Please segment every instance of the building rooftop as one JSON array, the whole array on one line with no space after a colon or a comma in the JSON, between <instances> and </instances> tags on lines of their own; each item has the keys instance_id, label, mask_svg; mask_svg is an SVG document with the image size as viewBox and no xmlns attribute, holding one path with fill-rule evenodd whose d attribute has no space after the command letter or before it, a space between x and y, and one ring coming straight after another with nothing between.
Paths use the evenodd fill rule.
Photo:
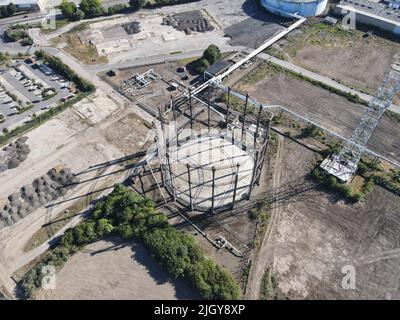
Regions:
<instances>
[{"instance_id":1,"label":"building rooftop","mask_svg":"<svg viewBox=\"0 0 400 320\"><path fill-rule=\"evenodd\" d=\"M224 60L221 60L208 67L205 71L207 73L213 76L217 76L218 75L227 69L232 65L232 62Z\"/></svg>"},{"instance_id":2,"label":"building rooftop","mask_svg":"<svg viewBox=\"0 0 400 320\"><path fill-rule=\"evenodd\" d=\"M400 22L400 8L398 9L391 7L389 7L389 3L377 2L366 0L341 0L339 4L341 6L345 6L346 9L352 6L355 10L353 11L358 11L366 13L372 16L373 15L384 18L385 20L389 20L393 21Z\"/></svg>"},{"instance_id":3,"label":"building rooftop","mask_svg":"<svg viewBox=\"0 0 400 320\"><path fill-rule=\"evenodd\" d=\"M9 4L10 3L12 3L16 5L27 4L36 4L40 1L38 0L0 0L0 6L5 6Z\"/></svg>"}]
</instances>

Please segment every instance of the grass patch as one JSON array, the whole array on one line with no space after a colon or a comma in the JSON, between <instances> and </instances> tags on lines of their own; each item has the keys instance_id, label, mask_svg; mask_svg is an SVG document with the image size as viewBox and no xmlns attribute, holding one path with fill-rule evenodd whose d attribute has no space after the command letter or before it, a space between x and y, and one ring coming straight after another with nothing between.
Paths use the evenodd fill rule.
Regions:
<instances>
[{"instance_id":1,"label":"grass patch","mask_svg":"<svg viewBox=\"0 0 400 320\"><path fill-rule=\"evenodd\" d=\"M267 62L264 62L257 68L253 71L248 74L243 80L243 84L248 85L253 85L264 79L266 76L272 74L272 72Z\"/></svg>"},{"instance_id":2,"label":"grass patch","mask_svg":"<svg viewBox=\"0 0 400 320\"><path fill-rule=\"evenodd\" d=\"M250 219L253 220L257 220L258 224L257 226L257 230L253 245L257 249L260 245L266 230L269 222L271 213L270 214L271 209L270 205L265 202L266 201L261 200L256 203L255 207L249 210L248 213Z\"/></svg>"},{"instance_id":3,"label":"grass patch","mask_svg":"<svg viewBox=\"0 0 400 320\"><path fill-rule=\"evenodd\" d=\"M268 47L264 52L267 54L272 56L281 60L287 60L285 54L283 52L272 47Z\"/></svg>"},{"instance_id":4,"label":"grass patch","mask_svg":"<svg viewBox=\"0 0 400 320\"><path fill-rule=\"evenodd\" d=\"M347 92L342 91L336 88L330 86L324 83L307 77L303 75L287 69L270 61L267 62L269 67L273 72L278 73L282 73L288 76L298 79L306 81L314 85L324 89L335 94L342 96L352 103L367 105L369 104L362 100L358 95Z\"/></svg>"},{"instance_id":5,"label":"grass patch","mask_svg":"<svg viewBox=\"0 0 400 320\"><path fill-rule=\"evenodd\" d=\"M186 66L195 61L200 57L192 57L183 59L177 61L177 64L181 66Z\"/></svg>"},{"instance_id":6,"label":"grass patch","mask_svg":"<svg viewBox=\"0 0 400 320\"><path fill-rule=\"evenodd\" d=\"M292 36L287 37L287 43L284 49L287 54L292 57L295 57L298 51L303 48L311 45L325 47L350 47L354 41L361 38L361 32L354 30L346 30L337 25L335 26L331 26L311 19L302 25L300 29L304 35L292 37Z\"/></svg>"},{"instance_id":7,"label":"grass patch","mask_svg":"<svg viewBox=\"0 0 400 320\"><path fill-rule=\"evenodd\" d=\"M277 300L279 297L277 282L276 278L274 274L269 267L264 273L261 284L260 291L260 296L261 300Z\"/></svg>"},{"instance_id":8,"label":"grass patch","mask_svg":"<svg viewBox=\"0 0 400 320\"><path fill-rule=\"evenodd\" d=\"M380 186L388 191L400 196L400 169L395 169L391 168L386 171L379 161L376 161L363 157L359 163L358 168L358 172L364 177L369 180L372 180L375 184Z\"/></svg>"},{"instance_id":9,"label":"grass patch","mask_svg":"<svg viewBox=\"0 0 400 320\"><path fill-rule=\"evenodd\" d=\"M400 125L400 114L396 112L394 112L390 110L386 110L384 116L392 121L396 123L399 123Z\"/></svg>"},{"instance_id":10,"label":"grass patch","mask_svg":"<svg viewBox=\"0 0 400 320\"><path fill-rule=\"evenodd\" d=\"M363 182L361 185L357 179L355 182L348 184L341 183L337 178L325 172L320 166L321 161L318 161L316 166L312 169L309 175L312 179L318 183L324 188L331 191L335 192L346 200L352 203L356 203L362 201L366 199L370 191L372 191L375 185L375 180L373 177L369 177L363 180Z\"/></svg>"},{"instance_id":11,"label":"grass patch","mask_svg":"<svg viewBox=\"0 0 400 320\"><path fill-rule=\"evenodd\" d=\"M42 33L47 34L54 32L62 27L63 27L71 22L67 19L63 18L59 19L56 19L55 24L55 29L43 28L42 26L41 31Z\"/></svg>"},{"instance_id":12,"label":"grass patch","mask_svg":"<svg viewBox=\"0 0 400 320\"><path fill-rule=\"evenodd\" d=\"M68 53L81 62L88 65L105 64L109 61L106 56L99 56L99 55L96 49L93 45L83 43L77 33L83 31L88 27L88 23L84 22L76 26L66 33L61 35L58 37L51 39L52 44L57 46L65 42L66 46L62 49Z\"/></svg>"},{"instance_id":13,"label":"grass patch","mask_svg":"<svg viewBox=\"0 0 400 320\"><path fill-rule=\"evenodd\" d=\"M242 271L241 282L242 288L244 292L245 292L247 284L250 271L251 267L251 261L248 261L245 265Z\"/></svg>"},{"instance_id":14,"label":"grass patch","mask_svg":"<svg viewBox=\"0 0 400 320\"><path fill-rule=\"evenodd\" d=\"M87 199L81 199L72 206L58 215L52 220L42 226L39 230L34 233L30 239L26 244L23 249L24 252L28 252L36 248L51 238L60 230L77 214L86 208L87 204Z\"/></svg>"}]
</instances>

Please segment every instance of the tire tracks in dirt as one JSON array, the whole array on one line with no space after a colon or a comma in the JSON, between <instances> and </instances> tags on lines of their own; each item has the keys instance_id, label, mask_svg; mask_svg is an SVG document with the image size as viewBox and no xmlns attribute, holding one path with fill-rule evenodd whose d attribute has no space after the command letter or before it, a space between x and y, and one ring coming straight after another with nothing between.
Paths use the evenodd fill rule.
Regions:
<instances>
[{"instance_id":1,"label":"tire tracks in dirt","mask_svg":"<svg viewBox=\"0 0 400 320\"><path fill-rule=\"evenodd\" d=\"M267 245L271 236L272 232L280 219L280 206L272 206L270 220L259 250L255 254L252 260L246 291L245 298L249 300L258 300L260 293L260 287L263 276L269 261L270 252L267 250L271 249ZM271 189L274 190L281 185L282 171L283 147L284 137L278 134L278 142L276 155L274 163L274 171Z\"/></svg>"}]
</instances>

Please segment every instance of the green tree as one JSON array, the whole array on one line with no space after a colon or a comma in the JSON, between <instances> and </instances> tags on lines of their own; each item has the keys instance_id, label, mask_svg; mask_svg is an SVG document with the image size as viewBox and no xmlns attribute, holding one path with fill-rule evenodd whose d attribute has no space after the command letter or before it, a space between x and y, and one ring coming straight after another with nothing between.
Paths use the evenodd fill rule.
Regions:
<instances>
[{"instance_id":1,"label":"green tree","mask_svg":"<svg viewBox=\"0 0 400 320\"><path fill-rule=\"evenodd\" d=\"M141 9L142 8L146 5L146 0L130 0L129 3L131 8L136 11Z\"/></svg>"},{"instance_id":2,"label":"green tree","mask_svg":"<svg viewBox=\"0 0 400 320\"><path fill-rule=\"evenodd\" d=\"M63 0L59 7L64 17L71 20L75 18L76 11L79 10L74 2L68 2L67 0Z\"/></svg>"},{"instance_id":3,"label":"green tree","mask_svg":"<svg viewBox=\"0 0 400 320\"><path fill-rule=\"evenodd\" d=\"M211 65L218 61L221 57L221 53L219 48L215 45L212 44L205 50L203 54L203 58L207 60L209 63Z\"/></svg>"},{"instance_id":4,"label":"green tree","mask_svg":"<svg viewBox=\"0 0 400 320\"><path fill-rule=\"evenodd\" d=\"M103 9L101 5L101 1L99 0L82 0L79 6L79 9L82 10L87 17L95 16L99 15L103 13Z\"/></svg>"},{"instance_id":5,"label":"green tree","mask_svg":"<svg viewBox=\"0 0 400 320\"><path fill-rule=\"evenodd\" d=\"M0 52L0 65L9 63L10 61L11 63L11 58L8 52Z\"/></svg>"},{"instance_id":6,"label":"green tree","mask_svg":"<svg viewBox=\"0 0 400 320\"><path fill-rule=\"evenodd\" d=\"M130 224L128 223L124 223L118 227L118 231L121 237L123 237L125 239L129 239L133 237L134 236L132 228Z\"/></svg>"},{"instance_id":7,"label":"green tree","mask_svg":"<svg viewBox=\"0 0 400 320\"><path fill-rule=\"evenodd\" d=\"M7 6L2 6L1 5L0 10L1 17L6 17L10 16L8 14Z\"/></svg>"},{"instance_id":8,"label":"green tree","mask_svg":"<svg viewBox=\"0 0 400 320\"><path fill-rule=\"evenodd\" d=\"M195 64L195 71L200 74L201 74L208 68L210 64L207 59L202 58L198 60L197 60Z\"/></svg>"},{"instance_id":9,"label":"green tree","mask_svg":"<svg viewBox=\"0 0 400 320\"><path fill-rule=\"evenodd\" d=\"M205 299L218 300L233 300L240 299L241 295L240 289L237 283L231 275L214 262L211 260L205 258L190 266L188 272L188 278Z\"/></svg>"},{"instance_id":10,"label":"green tree","mask_svg":"<svg viewBox=\"0 0 400 320\"><path fill-rule=\"evenodd\" d=\"M85 13L82 10L78 9L77 9L74 14L72 18L72 20L78 21L81 20L85 17Z\"/></svg>"},{"instance_id":11,"label":"green tree","mask_svg":"<svg viewBox=\"0 0 400 320\"><path fill-rule=\"evenodd\" d=\"M10 16L16 13L17 12L17 8L15 4L13 3L9 3L6 8L8 9L6 9L7 11L7 15Z\"/></svg>"},{"instance_id":12,"label":"green tree","mask_svg":"<svg viewBox=\"0 0 400 320\"><path fill-rule=\"evenodd\" d=\"M98 220L96 226L96 232L99 237L102 237L112 232L113 231L113 227L109 220L104 218Z\"/></svg>"}]
</instances>

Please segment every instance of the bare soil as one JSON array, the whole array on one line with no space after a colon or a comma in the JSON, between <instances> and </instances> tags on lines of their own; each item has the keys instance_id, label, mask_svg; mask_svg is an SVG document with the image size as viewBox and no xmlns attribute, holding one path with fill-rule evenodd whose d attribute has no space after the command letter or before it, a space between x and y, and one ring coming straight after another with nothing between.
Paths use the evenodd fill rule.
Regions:
<instances>
[{"instance_id":1,"label":"bare soil","mask_svg":"<svg viewBox=\"0 0 400 320\"><path fill-rule=\"evenodd\" d=\"M258 81L250 86L239 82L235 87L239 90L249 92L249 94L261 103L274 105L278 104L296 113L312 120L330 130L349 138L359 122L366 109L363 105L352 103L343 97L311 84L309 82L279 73L266 73L264 79ZM400 141L398 138L400 134L400 127L397 121L384 115L368 144L368 148L392 160L400 162Z\"/></svg>"},{"instance_id":2,"label":"bare soil","mask_svg":"<svg viewBox=\"0 0 400 320\"><path fill-rule=\"evenodd\" d=\"M400 299L398 268L399 260L399 228L400 198L377 186L364 203L357 205L349 205L337 198L335 194L323 191L315 187L307 190L302 187L309 184L307 174L313 165L314 153L293 141L284 138L283 153L279 191L283 193L287 192L290 196L274 202L273 206L277 208L275 221L270 240L263 249L269 253L268 261L273 267L278 279L278 288L290 299ZM355 266L356 273L356 290L346 290L342 288L342 268L347 265Z\"/></svg>"},{"instance_id":3,"label":"bare soil","mask_svg":"<svg viewBox=\"0 0 400 320\"><path fill-rule=\"evenodd\" d=\"M356 89L370 94L374 94L384 78L384 75L390 70L390 66L394 61L394 55L400 50L400 44L396 42L373 35L366 37L365 32L354 30L344 31L338 27L334 27L322 24L317 21L312 21L300 27L300 32L295 32L289 35L287 39L280 42L280 45L287 60L305 68L329 77Z\"/></svg>"},{"instance_id":4,"label":"bare soil","mask_svg":"<svg viewBox=\"0 0 400 320\"><path fill-rule=\"evenodd\" d=\"M116 299L127 300L137 300L154 299L158 300L187 299L194 299L199 298L183 281L170 278L168 274L150 255L145 247L134 242L126 242L115 238L94 243L88 246L81 252L75 254L57 274L55 290L39 290L36 299L57 300L112 300Z\"/></svg>"},{"instance_id":5,"label":"bare soil","mask_svg":"<svg viewBox=\"0 0 400 320\"><path fill-rule=\"evenodd\" d=\"M54 45L62 47L65 51L84 64L88 65L92 65L103 64L107 63L108 61L107 57L103 56L99 56L94 46L88 44L84 44L81 40L78 34L71 32L72 33L67 33L59 36L51 41Z\"/></svg>"}]
</instances>

